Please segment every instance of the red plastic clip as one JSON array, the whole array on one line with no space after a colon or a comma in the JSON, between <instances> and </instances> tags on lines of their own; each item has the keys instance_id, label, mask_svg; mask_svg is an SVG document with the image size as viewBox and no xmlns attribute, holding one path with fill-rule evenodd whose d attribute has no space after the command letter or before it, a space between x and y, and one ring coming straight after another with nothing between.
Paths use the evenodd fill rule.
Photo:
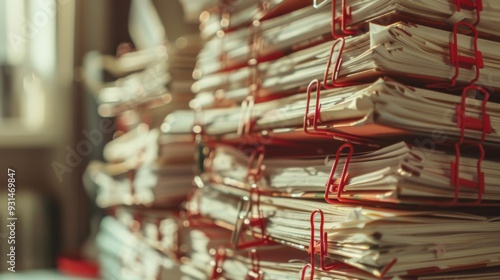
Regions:
<instances>
[{"instance_id":1,"label":"red plastic clip","mask_svg":"<svg viewBox=\"0 0 500 280\"><path fill-rule=\"evenodd\" d=\"M486 90L481 87L472 85L467 87L463 89L462 95L461 104L456 106L457 118L457 125L460 129L460 137L459 144L462 144L464 141L465 133L465 129L469 129L473 130L482 131L482 135L480 141L481 145L484 142L486 135L492 133L491 121L486 109L486 105L489 99L489 94ZM466 116L465 112L466 110L466 104L467 94L469 90L474 90L478 92L478 93L482 93L484 97L481 106L481 113L482 119L478 119Z\"/></svg>"},{"instance_id":2,"label":"red plastic clip","mask_svg":"<svg viewBox=\"0 0 500 280\"><path fill-rule=\"evenodd\" d=\"M311 259L310 264L306 265L301 272L301 278L304 279L307 268L311 269L310 270L310 279L314 279L315 263L315 253L318 252L320 256L320 268L324 271L328 271L339 267L343 264L339 263L325 264L328 251L328 239L327 241L328 234L324 230L324 214L321 209L317 209L312 212L310 217L311 233L310 244L308 250L309 255L310 253ZM316 240L315 229L315 219L316 214L320 215L319 237L319 241ZM319 245L319 251L316 250Z\"/></svg>"},{"instance_id":3,"label":"red plastic clip","mask_svg":"<svg viewBox=\"0 0 500 280\"><path fill-rule=\"evenodd\" d=\"M263 161L265 156L265 147L263 146L259 146L253 150L249 160L249 163L247 171L247 180L251 182L249 183L254 183L258 181L261 177L264 169Z\"/></svg>"},{"instance_id":4,"label":"red plastic clip","mask_svg":"<svg viewBox=\"0 0 500 280\"><path fill-rule=\"evenodd\" d=\"M342 3L340 15L338 18L335 17L337 9L336 0L332 0L332 18L331 22L332 30L332 36L335 38L344 38L345 36L354 35L358 32L347 28L347 24L350 22L352 17L351 12L351 7L346 5L346 0L342 0ZM336 23L339 23L339 28L341 33L337 33Z\"/></svg>"},{"instance_id":5,"label":"red plastic clip","mask_svg":"<svg viewBox=\"0 0 500 280\"><path fill-rule=\"evenodd\" d=\"M314 279L314 273L315 275L314 267L310 264L306 264L301 270L301 280L306 280L306 274L308 269L310 270L309 274L309 278L310 280Z\"/></svg>"},{"instance_id":6,"label":"red plastic clip","mask_svg":"<svg viewBox=\"0 0 500 280\"><path fill-rule=\"evenodd\" d=\"M260 193L254 183L251 189L248 197L243 197L239 204L238 211L239 214L234 227L234 230L231 237L231 242L236 250L241 250L272 243L267 235L265 234L266 230L266 218L263 217L260 208ZM257 239L250 241L244 241L244 229L249 228L251 229L257 227L260 231L260 235L258 238L252 229L252 235Z\"/></svg>"},{"instance_id":7,"label":"red plastic clip","mask_svg":"<svg viewBox=\"0 0 500 280\"><path fill-rule=\"evenodd\" d=\"M255 102L253 96L247 96L243 102L242 101L241 108L240 119L237 131L238 136L242 137L243 136L247 136L252 132L255 120L254 116L253 115L253 110Z\"/></svg>"},{"instance_id":8,"label":"red plastic clip","mask_svg":"<svg viewBox=\"0 0 500 280\"><path fill-rule=\"evenodd\" d=\"M331 27L332 25L331 33L334 39L340 38L344 38L346 36L358 34L355 30L347 28L348 23L351 21L352 17L351 11L351 7L346 5L346 0L342 0L342 4L340 13L340 17L336 17L336 13L337 9L336 0L329 0L332 2L332 6ZM328 2L328 0L324 0L320 2L317 0L313 0L313 8L319 8L325 6ZM337 22L339 25L340 34L337 30Z\"/></svg>"},{"instance_id":9,"label":"red plastic clip","mask_svg":"<svg viewBox=\"0 0 500 280\"><path fill-rule=\"evenodd\" d=\"M214 222L211 218L205 217L201 214L200 209L202 202L202 193L195 190L191 190L187 195L187 205L186 209L182 212L184 220L183 219L182 225L186 227L195 228L208 228L217 227ZM190 204L196 205L192 210Z\"/></svg>"},{"instance_id":10,"label":"red plastic clip","mask_svg":"<svg viewBox=\"0 0 500 280\"><path fill-rule=\"evenodd\" d=\"M386 266L384 268L380 273L379 278L384 278L388 271L397 263L397 259L396 258L394 259Z\"/></svg>"},{"instance_id":11,"label":"red plastic clip","mask_svg":"<svg viewBox=\"0 0 500 280\"><path fill-rule=\"evenodd\" d=\"M260 258L256 250L252 249L251 251L250 249L248 256L250 260L250 265L251 267L247 274L246 279L247 280L262 280L264 279L264 275L262 271L260 269Z\"/></svg>"},{"instance_id":12,"label":"red plastic clip","mask_svg":"<svg viewBox=\"0 0 500 280\"><path fill-rule=\"evenodd\" d=\"M471 188L477 189L478 196L476 201L472 204L480 204L485 190L485 183L484 172L482 171L481 164L484 159L485 153L483 145L479 144L478 146L480 153L477 163L477 182L476 182L462 178L460 178L460 169L459 171L461 154L460 151L460 145L457 143L455 143L455 150L456 156L455 161L450 162L450 169L451 183L455 188L454 197L450 204L454 205L458 202L459 196L459 190L460 186L463 186Z\"/></svg>"},{"instance_id":13,"label":"red plastic clip","mask_svg":"<svg viewBox=\"0 0 500 280\"><path fill-rule=\"evenodd\" d=\"M355 200L343 198L342 195L348 176L348 170L350 161L353 155L353 151L354 149L351 143L346 143L338 148L336 155L335 161L332 167L327 183L324 196L325 200L329 203L344 202L354 202ZM348 154L344 164L344 166L339 180L334 179L334 175L338 165L342 150L348 148ZM333 186L336 186L337 190L337 194L336 201L329 198L329 195L334 192L332 190Z\"/></svg>"},{"instance_id":14,"label":"red plastic clip","mask_svg":"<svg viewBox=\"0 0 500 280\"><path fill-rule=\"evenodd\" d=\"M460 74L460 68L471 70L473 68L475 68L475 78L468 83L472 85L479 79L480 75L480 69L484 68L484 63L482 54L478 48L478 32L476 28L472 25L468 23L462 22L458 22L454 24L453 37L453 42L450 42L450 60L451 64L455 67L455 72L449 84L441 83L430 85L430 87L442 88L455 87L456 81ZM459 51L458 42L458 28L461 26L466 27L470 29L474 33L473 40L473 49L474 57L460 55Z\"/></svg>"},{"instance_id":15,"label":"red plastic clip","mask_svg":"<svg viewBox=\"0 0 500 280\"><path fill-rule=\"evenodd\" d=\"M321 111L321 106L320 102L321 96L320 82L316 79L311 81L307 89L307 95L305 113L303 127L304 133L315 136L321 136L331 138L337 138L341 140L348 141L353 143L364 144L372 144L373 142L368 139L345 133L324 129L318 127L320 119ZM316 87L316 97L314 115L310 115L310 109L311 95L314 87ZM310 128L312 125L312 131Z\"/></svg>"},{"instance_id":16,"label":"red plastic clip","mask_svg":"<svg viewBox=\"0 0 500 280\"><path fill-rule=\"evenodd\" d=\"M223 274L223 264L225 260L226 254L225 248L221 247L219 247L216 252L214 256L214 260L212 263L212 272L210 276L210 280L216 280L221 279L221 278Z\"/></svg>"},{"instance_id":17,"label":"red plastic clip","mask_svg":"<svg viewBox=\"0 0 500 280\"><path fill-rule=\"evenodd\" d=\"M477 86L467 86L463 91L461 104L456 106L457 116L457 124L460 129L460 139L455 145L455 150L456 156L455 161L451 161L451 184L455 186L455 193L452 203L456 203L458 200L460 186L477 189L478 197L474 204L480 204L485 190L485 177L481 167L482 161L484 160L485 154L483 143L487 134L491 133L492 129L489 115L487 114L486 107L489 97L488 92L482 88ZM461 155L460 150L460 146L465 142L471 143L477 145L480 153L477 163L477 182L461 178L460 177L460 159ZM466 98L469 90L474 90L483 94L484 98L481 105L482 119L478 119L466 116L465 114L466 108ZM465 140L465 130L467 129L482 131L481 139L477 142Z\"/></svg>"},{"instance_id":18,"label":"red plastic clip","mask_svg":"<svg viewBox=\"0 0 500 280\"><path fill-rule=\"evenodd\" d=\"M476 10L476 22L473 24L476 25L480 22L480 14L483 9L483 5L482 0L454 0L454 3L457 8L457 11L460 12L462 8L469 10Z\"/></svg>"},{"instance_id":19,"label":"red plastic clip","mask_svg":"<svg viewBox=\"0 0 500 280\"><path fill-rule=\"evenodd\" d=\"M357 83L352 82L338 83L334 82L337 80L342 64L342 57L345 46L345 38L338 38L333 44L330 51L326 67L323 78L323 85L325 89L331 89L336 87L340 87L354 85ZM338 51L335 61L335 65L331 75L331 84L328 84L328 78L332 62L333 56L337 49L337 46L339 46Z\"/></svg>"}]
</instances>

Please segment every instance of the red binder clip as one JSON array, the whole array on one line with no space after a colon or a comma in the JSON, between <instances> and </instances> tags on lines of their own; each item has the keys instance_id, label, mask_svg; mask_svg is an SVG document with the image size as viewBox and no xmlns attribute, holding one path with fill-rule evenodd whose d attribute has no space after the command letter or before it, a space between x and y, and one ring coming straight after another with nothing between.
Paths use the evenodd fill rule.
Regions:
<instances>
[{"instance_id":1,"label":"red binder clip","mask_svg":"<svg viewBox=\"0 0 500 280\"><path fill-rule=\"evenodd\" d=\"M181 230L183 221L180 217L176 216L177 226L175 232L174 241L172 246L170 250L171 254L173 257L173 259L180 263L183 254L181 248L181 247L183 243L183 235Z\"/></svg>"},{"instance_id":2,"label":"red binder clip","mask_svg":"<svg viewBox=\"0 0 500 280\"><path fill-rule=\"evenodd\" d=\"M247 96L245 100L242 102L241 107L240 119L237 131L238 136L243 137L243 136L247 136L252 132L255 120L255 118L253 115L253 110L255 102L254 101L254 97L252 96Z\"/></svg>"},{"instance_id":3,"label":"red binder clip","mask_svg":"<svg viewBox=\"0 0 500 280\"><path fill-rule=\"evenodd\" d=\"M323 87L326 89L331 89L336 87L340 87L354 85L357 83L336 83L342 64L342 57L345 46L345 38L340 38L335 41L330 50L329 56L328 58L326 67L323 78ZM338 54L335 59L334 67L332 71L331 78L331 84L328 84L328 79L330 70L332 63L333 55L338 48Z\"/></svg>"},{"instance_id":4,"label":"red binder clip","mask_svg":"<svg viewBox=\"0 0 500 280\"><path fill-rule=\"evenodd\" d=\"M351 12L351 7L346 5L346 0L342 0L342 4L339 18L335 18L336 13L337 9L336 0L332 0L332 36L335 38L342 38L346 36L353 35L357 33L355 30L349 29L347 28L347 24L351 21L352 17ZM337 33L336 23L339 23L340 30L341 34Z\"/></svg>"},{"instance_id":5,"label":"red binder clip","mask_svg":"<svg viewBox=\"0 0 500 280\"><path fill-rule=\"evenodd\" d=\"M486 109L486 105L489 99L489 94L486 90L481 87L472 85L467 87L463 89L462 95L461 104L456 106L457 118L457 125L460 129L460 138L459 145L464 141L465 133L465 129L469 129L473 130L482 131L482 135L480 141L481 145L484 142L486 135L492 133L491 121ZM478 92L478 93L482 93L484 97L481 106L481 113L482 119L478 119L466 116L465 112L466 110L466 104L467 94L469 90L474 90Z\"/></svg>"},{"instance_id":6,"label":"red binder clip","mask_svg":"<svg viewBox=\"0 0 500 280\"><path fill-rule=\"evenodd\" d=\"M396 258L392 260L389 264L384 267L384 269L379 273L381 274L377 276L380 278L384 278L388 271L397 263L397 259Z\"/></svg>"},{"instance_id":7,"label":"red binder clip","mask_svg":"<svg viewBox=\"0 0 500 280\"><path fill-rule=\"evenodd\" d=\"M478 48L478 32L476 28L472 25L468 23L462 22L458 22L454 24L453 37L453 42L450 43L450 60L451 64L455 67L455 71L454 75L451 79L450 84L443 83L433 84L429 86L431 87L442 88L455 87L456 81L460 74L460 68L471 70L473 68L475 68L475 78L468 83L473 85L479 79L480 75L480 69L484 68L484 63L482 54ZM461 26L466 27L470 29L473 33L473 50L474 56L472 57L467 56L459 54L458 39L458 28Z\"/></svg>"},{"instance_id":8,"label":"red binder clip","mask_svg":"<svg viewBox=\"0 0 500 280\"><path fill-rule=\"evenodd\" d=\"M336 131L318 128L319 123L321 114L321 106L320 102L321 96L320 82L316 79L311 81L307 89L307 95L305 113L303 127L304 133L315 136L321 136L331 138L336 138L344 141L348 141L353 143L364 144L372 144L373 142L368 139ZM316 97L314 113L312 116L309 111L310 110L311 96L314 86L316 89Z\"/></svg>"},{"instance_id":9,"label":"red binder clip","mask_svg":"<svg viewBox=\"0 0 500 280\"><path fill-rule=\"evenodd\" d=\"M331 24L332 28L331 33L334 39L341 38L346 36L358 34L355 30L347 28L347 24L351 21L352 17L351 12L351 7L346 5L346 0L342 0L342 4L340 13L340 17L336 17L337 5L335 0L330 0L332 3L332 9ZM328 0L324 0L318 3L318 0L313 0L313 7L318 8L322 7L328 3ZM337 30L337 22L339 24L340 34Z\"/></svg>"},{"instance_id":10,"label":"red binder clip","mask_svg":"<svg viewBox=\"0 0 500 280\"><path fill-rule=\"evenodd\" d=\"M325 191L324 197L327 202L331 204L338 202L356 202L356 200L348 199L341 197L348 177L348 170L350 161L353 155L353 151L354 149L351 143L346 143L338 148L336 155L335 161L332 167L327 183ZM334 175L338 165L342 150L348 149L348 154L346 159L344 165L340 178L341 179L335 180ZM330 194L334 192L332 190L333 186L336 186L337 194L336 201L329 198Z\"/></svg>"},{"instance_id":11,"label":"red binder clip","mask_svg":"<svg viewBox=\"0 0 500 280\"><path fill-rule=\"evenodd\" d=\"M246 279L247 280L262 280L264 279L264 275L262 271L260 269L260 258L256 250L252 249L251 251L250 249L248 256L250 260L250 265L251 267L247 274Z\"/></svg>"},{"instance_id":12,"label":"red binder clip","mask_svg":"<svg viewBox=\"0 0 500 280\"><path fill-rule=\"evenodd\" d=\"M223 264L225 260L226 254L225 248L221 247L219 247L215 253L214 257L214 261L212 261L212 271L210 276L210 280L218 280L222 278L223 272Z\"/></svg>"},{"instance_id":13,"label":"red binder clip","mask_svg":"<svg viewBox=\"0 0 500 280\"><path fill-rule=\"evenodd\" d=\"M328 234L324 230L324 214L321 209L317 209L312 212L310 217L311 233L310 243L308 251L311 257L310 263L303 267L301 274L301 279L305 279L305 274L308 268L310 271L310 279L314 279L315 267L315 253L318 252L320 256L320 268L324 271L328 271L339 267L343 264L339 263L326 264L326 259L328 252L328 239L327 241ZM319 241L316 240L315 227L315 218L316 214L320 214L319 237ZM319 247L319 250L316 248Z\"/></svg>"},{"instance_id":14,"label":"red binder clip","mask_svg":"<svg viewBox=\"0 0 500 280\"><path fill-rule=\"evenodd\" d=\"M260 179L265 168L264 164L263 166L263 162L265 155L265 147L263 146L259 146L253 150L249 160L249 163L247 171L247 180L251 183L255 183Z\"/></svg>"},{"instance_id":15,"label":"red binder clip","mask_svg":"<svg viewBox=\"0 0 500 280\"><path fill-rule=\"evenodd\" d=\"M460 129L460 139L455 145L456 160L451 162L451 184L455 186L455 193L452 203L456 203L458 200L460 186L476 189L478 194L475 204L480 204L485 190L485 178L481 166L485 156L485 153L483 145L486 135L491 133L492 129L489 115L487 114L486 107L489 97L488 92L482 88L477 86L467 86L463 91L461 104L456 106L457 116L457 125ZM477 181L468 180L460 177L460 146L465 142L477 145L480 153L477 163ZM466 116L466 98L469 90L474 90L484 95L484 99L481 106L482 115L482 119L475 118ZM481 139L477 142L465 139L465 131L466 129L482 131Z\"/></svg>"},{"instance_id":16,"label":"red binder clip","mask_svg":"<svg viewBox=\"0 0 500 280\"><path fill-rule=\"evenodd\" d=\"M260 209L260 192L254 184L251 189L248 197L243 197L239 204L238 211L239 214L231 237L231 241L236 251L269 244L271 242L266 234L266 218L262 216L262 212ZM244 238L245 229L250 229L255 240L247 241ZM255 232L255 228L258 228L258 232Z\"/></svg>"},{"instance_id":17,"label":"red binder clip","mask_svg":"<svg viewBox=\"0 0 500 280\"><path fill-rule=\"evenodd\" d=\"M306 264L301 270L301 280L306 280L307 277L306 276L307 270L309 270L309 279L314 279L315 272L314 271L314 267L310 264Z\"/></svg>"},{"instance_id":18,"label":"red binder clip","mask_svg":"<svg viewBox=\"0 0 500 280\"><path fill-rule=\"evenodd\" d=\"M469 10L476 10L476 20L474 24L475 25L477 25L480 21L480 14L483 9L483 5L482 0L454 0L454 3L457 8L457 11L460 12L462 8Z\"/></svg>"},{"instance_id":19,"label":"red binder clip","mask_svg":"<svg viewBox=\"0 0 500 280\"><path fill-rule=\"evenodd\" d=\"M181 212L183 220L182 225L186 227L196 228L197 227L199 228L216 227L212 219L203 216L199 210L201 203L202 198L200 193L195 190L193 190L188 193L187 198L187 202L188 206ZM196 210L189 209L190 204L196 205Z\"/></svg>"}]
</instances>

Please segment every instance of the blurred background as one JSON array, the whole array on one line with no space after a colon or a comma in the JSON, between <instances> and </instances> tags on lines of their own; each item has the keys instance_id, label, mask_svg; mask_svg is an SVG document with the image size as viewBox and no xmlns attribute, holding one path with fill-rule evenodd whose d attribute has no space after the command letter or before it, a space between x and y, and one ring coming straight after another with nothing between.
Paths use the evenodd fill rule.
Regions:
<instances>
[{"instance_id":1,"label":"blurred background","mask_svg":"<svg viewBox=\"0 0 500 280\"><path fill-rule=\"evenodd\" d=\"M0 219L2 225L7 223L7 168L15 169L16 189L16 272L26 272L24 275L33 279L60 279L51 274L27 273L41 270L56 271L57 258L78 256L93 257L92 235L97 222L92 220L98 211L82 184L82 175L89 161L101 158L103 145L114 135L113 121L98 117L96 101L83 81L84 63L90 52L116 56L118 46L131 41L129 21L132 0L0 0L0 207ZM159 14L169 41L173 41L185 34L197 32L198 24L184 22L182 7L176 0L152 1ZM1 274L7 271L6 259L8 227L0 226L0 278L5 279L18 279L9 274ZM106 81L105 73L93 73ZM102 132L102 140L94 134L97 130Z\"/></svg>"}]
</instances>

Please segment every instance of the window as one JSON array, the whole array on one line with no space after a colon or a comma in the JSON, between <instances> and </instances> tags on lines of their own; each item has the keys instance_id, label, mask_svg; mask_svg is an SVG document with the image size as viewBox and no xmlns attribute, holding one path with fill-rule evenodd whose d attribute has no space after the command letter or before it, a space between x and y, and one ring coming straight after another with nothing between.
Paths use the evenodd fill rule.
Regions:
<instances>
[{"instance_id":1,"label":"window","mask_svg":"<svg viewBox=\"0 0 500 280\"><path fill-rule=\"evenodd\" d=\"M54 138L53 117L51 110L55 99L56 83L56 57L57 5L59 1L53 0L0 0L0 60L1 70L0 77L2 85L0 89L0 101L2 105L0 109L0 145L17 145L24 144L31 145L48 144Z\"/></svg>"}]
</instances>

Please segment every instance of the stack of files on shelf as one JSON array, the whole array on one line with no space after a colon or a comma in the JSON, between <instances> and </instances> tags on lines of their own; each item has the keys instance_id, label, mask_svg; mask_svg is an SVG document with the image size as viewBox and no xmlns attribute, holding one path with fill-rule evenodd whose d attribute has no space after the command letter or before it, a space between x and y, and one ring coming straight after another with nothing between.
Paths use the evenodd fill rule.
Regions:
<instances>
[{"instance_id":1,"label":"stack of files on shelf","mask_svg":"<svg viewBox=\"0 0 500 280\"><path fill-rule=\"evenodd\" d=\"M106 162L94 161L89 164L87 174L91 182L97 187L96 191L97 195L96 202L99 206L105 208L120 205L144 205L165 208L175 207L185 200L190 189L193 174L194 158L194 147L191 142L167 143L160 145L158 129L149 130L146 125L142 124L112 141L106 145L104 152ZM169 153L165 156L158 155L160 147L164 150L177 150L177 154ZM179 149L179 146L184 146L184 149Z\"/></svg>"},{"instance_id":2,"label":"stack of files on shelf","mask_svg":"<svg viewBox=\"0 0 500 280\"><path fill-rule=\"evenodd\" d=\"M238 107L203 109L199 122L203 126L207 135L229 137L236 134L244 121L252 121L251 132L257 133L261 131L276 132L273 136L279 137L280 133L293 130L298 139L304 126L304 113L312 121L305 127L312 131L316 129L349 134L372 139L385 139L389 137L430 136L439 132L442 141L459 139L461 132L456 120L456 106L464 104L462 97L423 88L411 87L387 78L380 78L374 82L319 91L316 90L316 84L309 88L309 93L304 93L269 101L254 104L248 112L249 116L242 116L242 109ZM487 102L467 98L465 106L466 115L481 116L483 102L488 113L491 128L485 138L485 145L498 145L500 140L500 107L499 103ZM165 119L162 128L163 132L184 131L195 123L196 116L191 110L174 112ZM482 137L482 131L467 130L466 137L478 140ZM471 89L467 96L475 92Z\"/></svg>"},{"instance_id":3,"label":"stack of files on shelf","mask_svg":"<svg viewBox=\"0 0 500 280\"><path fill-rule=\"evenodd\" d=\"M247 83L252 71L259 72L258 88L255 93L256 99L269 99L304 91L311 80L323 79L326 84L348 85L353 83L370 82L382 76L390 76L420 87L424 82L435 88L443 88L443 84L451 82L459 84L467 83L477 77L477 84L497 92L500 87L499 65L500 60L495 51L500 48L500 43L479 38L477 42L484 64L480 76L472 64L470 69L455 69L455 65L450 62L449 43L454 33L424 26L396 23L388 26L370 24L370 31L359 36L333 42L329 41L288 55L271 61L258 64L255 70L249 67L243 67L228 73L222 72L205 75L193 85L194 92L198 92L195 104L201 107L212 106L219 97L215 93L222 91L225 99L235 102L242 102L248 93ZM463 35L458 35L458 53L473 57L470 47L472 39Z\"/></svg>"},{"instance_id":4,"label":"stack of files on shelf","mask_svg":"<svg viewBox=\"0 0 500 280\"><path fill-rule=\"evenodd\" d=\"M451 176L450 163L456 160L455 155L436 150L431 151L401 142L375 151L355 154L350 158L346 168L348 175L342 190L338 191L338 182L331 181L332 191L327 197L332 200L336 199L338 194L340 201L349 200L363 202L429 205L446 205L446 202L455 198L456 187L450 181ZM339 159L327 157L326 158L285 160L281 158L273 159L264 159L261 164L265 167L258 182L259 192L267 195L285 197L322 198L325 193L325 184L334 178L341 178L348 155L342 153ZM206 172L200 177L207 184L215 183L222 190L242 196L251 191L252 185L247 179L251 159L242 152L229 146L218 146L207 160ZM470 187L458 188L457 199L470 203L481 199L483 204L500 205L500 166L497 161L483 160L482 167L485 182L484 189L479 197L480 190ZM477 172L477 158L462 156L459 165L462 177L472 180Z\"/></svg>"},{"instance_id":5,"label":"stack of files on shelf","mask_svg":"<svg viewBox=\"0 0 500 280\"><path fill-rule=\"evenodd\" d=\"M181 273L175 256L177 241L174 233L178 231L178 216L173 212L132 211L125 208L117 208L114 215L106 216L102 221L96 243L100 251L101 275L103 279L180 279Z\"/></svg>"},{"instance_id":6,"label":"stack of files on shelf","mask_svg":"<svg viewBox=\"0 0 500 280\"><path fill-rule=\"evenodd\" d=\"M197 80L192 89L197 95L190 103L192 110L177 111L166 117L161 127L162 135L188 134L191 128L199 146L198 175L193 179L197 188L185 204L186 212L205 218L215 225L230 230L233 234L221 251L213 257L213 270L221 272L211 278L244 279L250 270L262 275L251 279L442 279L497 279L500 272L500 214L498 207L500 200L499 170L500 126L500 59L497 52L500 47L499 19L500 7L496 1L412 0L352 0L316 1L304 6L305 1L282 0L257 2L244 1L203 1L204 12L200 12L201 31L206 43L200 52L194 75ZM278 245L290 247L285 255L290 261L259 258L259 267L241 255L251 249L265 252Z\"/></svg>"},{"instance_id":7,"label":"stack of files on shelf","mask_svg":"<svg viewBox=\"0 0 500 280\"><path fill-rule=\"evenodd\" d=\"M97 238L97 246L100 250L101 271L104 279L200 279L185 276L180 267L188 251L182 237L190 232L181 233L184 227L178 210L191 192L195 166L195 147L191 127L180 133L160 133L160 127L165 117L172 111L189 108L189 101L195 96L191 90L194 79L192 75L201 45L198 34L181 37L171 42L165 37L163 25L150 0L134 0L131 4L131 15L129 21L129 31L134 45L119 45L116 58L91 53L85 63L85 82L94 93L100 117L114 117L116 131L112 140L105 145L102 160L94 160L87 167L84 177L87 190L94 195L97 206L103 208L108 215L103 218ZM115 81L107 81L102 78L105 71L112 75Z\"/></svg>"},{"instance_id":8,"label":"stack of files on shelf","mask_svg":"<svg viewBox=\"0 0 500 280\"><path fill-rule=\"evenodd\" d=\"M333 276L344 268L356 268L376 278L423 275L447 270L468 269L476 267L496 266L500 264L498 233L500 229L500 218L497 216L473 214L462 212L424 209L404 210L345 204L328 204L312 200L260 195L258 217L250 210L242 215L239 196L223 193L217 184L208 184L199 190L188 205L193 210L228 225L233 225L234 230L248 231L267 240L284 244L310 252L312 243L316 251L325 250L327 254L321 254L326 262L338 264L338 268L331 271ZM260 226L238 221L242 219L251 220L257 218L265 221L264 235Z\"/></svg>"},{"instance_id":9,"label":"stack of files on shelf","mask_svg":"<svg viewBox=\"0 0 500 280\"><path fill-rule=\"evenodd\" d=\"M195 57L199 50L198 42L199 38L195 36L187 36L177 39L175 43L159 46L152 49L141 50L127 53L118 58L102 57L94 57L96 63L110 72L119 75L117 80L102 84L93 83L97 94L96 98L99 105L99 113L104 116L115 116L132 109L141 107L150 108L168 105L178 107L188 103L192 97L191 88L193 82L192 71L196 61Z\"/></svg>"}]
</instances>

